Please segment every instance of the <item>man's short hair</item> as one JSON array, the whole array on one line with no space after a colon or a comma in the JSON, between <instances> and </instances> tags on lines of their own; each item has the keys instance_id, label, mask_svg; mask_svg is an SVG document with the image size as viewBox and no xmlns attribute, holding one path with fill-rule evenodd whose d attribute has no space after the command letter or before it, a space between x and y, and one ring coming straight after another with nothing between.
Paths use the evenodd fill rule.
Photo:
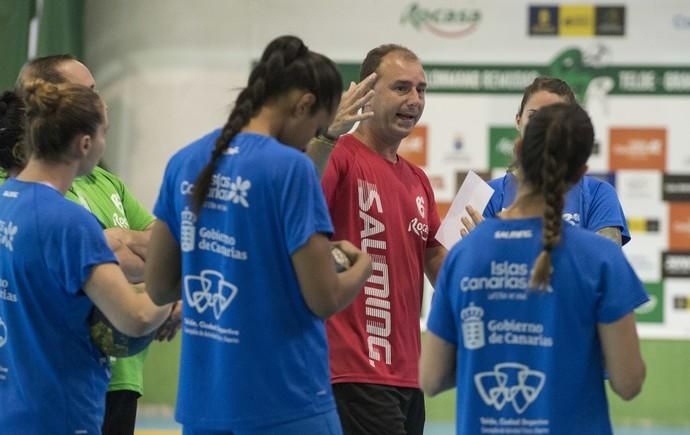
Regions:
<instances>
[{"instance_id":1,"label":"man's short hair","mask_svg":"<svg viewBox=\"0 0 690 435\"><path fill-rule=\"evenodd\" d=\"M403 46L396 44L384 44L370 50L362 63L360 69L360 81L367 77L377 70L383 58L387 55L394 52L399 52L404 57L411 60L419 60L418 56L411 50Z\"/></svg>"},{"instance_id":2,"label":"man's short hair","mask_svg":"<svg viewBox=\"0 0 690 435\"><path fill-rule=\"evenodd\" d=\"M76 57L70 54L57 54L33 59L24 65L17 79L15 86L15 90L20 94L25 84L36 79L40 79L50 83L57 84L65 82L65 78L59 70L59 66L65 62L70 61L77 61Z\"/></svg>"}]
</instances>

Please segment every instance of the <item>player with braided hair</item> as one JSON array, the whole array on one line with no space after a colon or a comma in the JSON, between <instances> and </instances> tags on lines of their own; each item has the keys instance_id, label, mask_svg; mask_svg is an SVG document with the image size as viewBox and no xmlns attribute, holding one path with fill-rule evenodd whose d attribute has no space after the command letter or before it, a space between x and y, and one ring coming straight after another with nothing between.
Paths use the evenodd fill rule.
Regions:
<instances>
[{"instance_id":1,"label":"player with braided hair","mask_svg":"<svg viewBox=\"0 0 690 435\"><path fill-rule=\"evenodd\" d=\"M604 368L608 372L611 389L628 401L639 393L645 376L645 367L641 357L633 310L648 300L641 283L618 246L607 239L562 222L561 217L566 193L585 173L594 138L593 128L587 113L577 105L560 103L544 107L534 113L518 146L519 184L515 201L497 218L488 218L450 251L441 271L434 296L420 366L420 384L426 393L432 395L457 386L457 434L524 432L564 434L596 433L605 435L612 433L604 384Z\"/></svg>"},{"instance_id":2,"label":"player with braided hair","mask_svg":"<svg viewBox=\"0 0 690 435\"><path fill-rule=\"evenodd\" d=\"M563 219L569 224L587 229L611 239L620 245L626 244L631 239L623 210L613 187L606 182L590 176L584 176L570 188L564 200ZM542 107L553 103L576 103L575 94L565 81L552 77L542 77L535 79L525 90L515 120L519 136L522 137L532 114ZM484 211L484 217L494 217L515 200L519 174L519 167L512 166L506 175L488 182L495 191ZM470 231L483 217L474 210L468 210L473 220L463 218L464 226Z\"/></svg>"},{"instance_id":3,"label":"player with braided hair","mask_svg":"<svg viewBox=\"0 0 690 435\"><path fill-rule=\"evenodd\" d=\"M283 36L271 41L251 73L246 87L240 92L226 124L178 152L168 164L155 210L156 220L146 267L146 284L153 300L160 304L183 299L182 351L176 417L183 425L185 434L225 433L244 434L341 434L341 428L329 379L328 353L324 319L350 304L371 272L370 258L347 242L337 243L352 263L350 269L337 274L330 253L333 229L315 167L303 151L311 138L328 128L340 100L343 82L332 60L311 51L295 36Z\"/></svg>"}]
</instances>

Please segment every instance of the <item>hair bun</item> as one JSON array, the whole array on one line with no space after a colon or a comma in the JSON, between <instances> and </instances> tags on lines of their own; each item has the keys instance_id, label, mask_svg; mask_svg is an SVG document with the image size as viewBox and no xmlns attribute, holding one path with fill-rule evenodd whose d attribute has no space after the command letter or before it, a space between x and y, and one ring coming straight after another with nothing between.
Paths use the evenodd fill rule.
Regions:
<instances>
[{"instance_id":1,"label":"hair bun","mask_svg":"<svg viewBox=\"0 0 690 435\"><path fill-rule=\"evenodd\" d=\"M24 98L28 115L38 114L45 115L57 112L61 104L62 96L59 90L59 85L53 84L40 79L36 79L26 84L24 90Z\"/></svg>"}]
</instances>

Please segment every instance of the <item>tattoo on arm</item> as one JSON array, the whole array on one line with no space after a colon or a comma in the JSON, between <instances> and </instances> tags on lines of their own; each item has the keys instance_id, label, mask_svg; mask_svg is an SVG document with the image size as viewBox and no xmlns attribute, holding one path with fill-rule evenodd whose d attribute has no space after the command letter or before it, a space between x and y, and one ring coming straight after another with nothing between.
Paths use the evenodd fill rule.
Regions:
<instances>
[{"instance_id":1,"label":"tattoo on arm","mask_svg":"<svg viewBox=\"0 0 690 435\"><path fill-rule=\"evenodd\" d=\"M622 246L622 235L620 229L616 227L605 227L596 232L599 234L615 242L618 246Z\"/></svg>"}]
</instances>

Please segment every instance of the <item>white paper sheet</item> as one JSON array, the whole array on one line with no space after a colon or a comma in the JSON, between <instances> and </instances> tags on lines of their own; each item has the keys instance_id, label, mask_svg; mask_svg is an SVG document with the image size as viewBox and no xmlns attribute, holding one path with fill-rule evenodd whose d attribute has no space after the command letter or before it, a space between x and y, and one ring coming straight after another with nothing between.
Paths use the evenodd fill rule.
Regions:
<instances>
[{"instance_id":1,"label":"white paper sheet","mask_svg":"<svg viewBox=\"0 0 690 435\"><path fill-rule=\"evenodd\" d=\"M445 218L442 222L437 233L436 238L446 249L450 250L462 237L460 232L463 227L460 219L463 216L470 218L465 208L468 204L481 214L484 210L494 192L490 186L474 172L469 171L463 183L455 197Z\"/></svg>"}]
</instances>

